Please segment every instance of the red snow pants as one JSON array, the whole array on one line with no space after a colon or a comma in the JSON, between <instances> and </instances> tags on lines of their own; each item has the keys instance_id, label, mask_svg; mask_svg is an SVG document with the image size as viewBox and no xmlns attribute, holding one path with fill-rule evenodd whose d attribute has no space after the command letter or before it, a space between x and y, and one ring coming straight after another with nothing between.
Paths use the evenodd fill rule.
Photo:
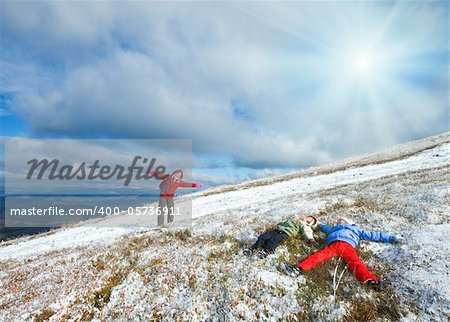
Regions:
<instances>
[{"instance_id":1,"label":"red snow pants","mask_svg":"<svg viewBox=\"0 0 450 322\"><path fill-rule=\"evenodd\" d=\"M304 260L294 265L300 267L304 271L308 271L322 263L334 257L338 256L343 259L349 269L362 284L370 280L379 281L367 268L363 263L356 252L356 250L348 243L340 241L337 241L332 243L325 248L314 253L309 256Z\"/></svg>"}]
</instances>

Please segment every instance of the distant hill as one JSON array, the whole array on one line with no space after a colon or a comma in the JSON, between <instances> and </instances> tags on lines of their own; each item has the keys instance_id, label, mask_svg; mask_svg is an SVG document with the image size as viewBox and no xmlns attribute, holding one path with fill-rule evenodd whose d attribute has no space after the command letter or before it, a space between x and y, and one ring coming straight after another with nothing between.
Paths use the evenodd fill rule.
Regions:
<instances>
[{"instance_id":1,"label":"distant hill","mask_svg":"<svg viewBox=\"0 0 450 322\"><path fill-rule=\"evenodd\" d=\"M440 135L400 145L381 151L285 175L214 188L178 198L176 202L192 201L193 225L188 228L140 228L125 215L103 221L104 228L96 224L85 224L0 243L0 320L48 320L53 321L112 320L171 321L177 320L258 321L375 321L447 321L450 317L450 290L447 286L450 258L450 133ZM332 224L342 215L351 218L367 230L384 231L405 237L405 242L400 245L363 242L358 251L366 264L383 282L383 290L377 293L358 283L338 259L295 279L277 271L277 264L301 260L318 248L300 241L290 240L265 259L249 258L242 255L242 249L249 246L261 232L292 214L315 214L323 222ZM316 231L321 247L325 245L322 233ZM336 283L342 271L342 281Z\"/></svg>"}]
</instances>

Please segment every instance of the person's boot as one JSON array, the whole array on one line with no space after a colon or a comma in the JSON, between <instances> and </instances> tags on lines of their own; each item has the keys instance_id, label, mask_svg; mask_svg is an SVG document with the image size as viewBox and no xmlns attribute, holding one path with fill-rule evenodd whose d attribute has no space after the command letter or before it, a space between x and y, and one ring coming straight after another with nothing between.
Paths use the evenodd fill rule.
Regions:
<instances>
[{"instance_id":1,"label":"person's boot","mask_svg":"<svg viewBox=\"0 0 450 322\"><path fill-rule=\"evenodd\" d=\"M280 271L285 274L293 277L297 277L301 275L303 272L302 268L299 268L301 267L295 265L291 265L287 263L282 263L277 267L279 271Z\"/></svg>"},{"instance_id":2,"label":"person's boot","mask_svg":"<svg viewBox=\"0 0 450 322\"><path fill-rule=\"evenodd\" d=\"M160 227L164 225L164 221L165 217L164 214L160 214L157 216L158 226L159 227Z\"/></svg>"},{"instance_id":3,"label":"person's boot","mask_svg":"<svg viewBox=\"0 0 450 322\"><path fill-rule=\"evenodd\" d=\"M366 283L367 287L368 286L375 291L381 291L381 284L378 280L378 282L374 280L368 280Z\"/></svg>"},{"instance_id":4,"label":"person's boot","mask_svg":"<svg viewBox=\"0 0 450 322\"><path fill-rule=\"evenodd\" d=\"M247 257L251 257L253 255L254 251L254 250L250 248L245 248L247 249L243 249L242 254L243 252L243 255Z\"/></svg>"},{"instance_id":5,"label":"person's boot","mask_svg":"<svg viewBox=\"0 0 450 322\"><path fill-rule=\"evenodd\" d=\"M261 250L257 253L258 258L263 259L267 257L269 255L273 253L274 252L267 249L263 249Z\"/></svg>"}]
</instances>

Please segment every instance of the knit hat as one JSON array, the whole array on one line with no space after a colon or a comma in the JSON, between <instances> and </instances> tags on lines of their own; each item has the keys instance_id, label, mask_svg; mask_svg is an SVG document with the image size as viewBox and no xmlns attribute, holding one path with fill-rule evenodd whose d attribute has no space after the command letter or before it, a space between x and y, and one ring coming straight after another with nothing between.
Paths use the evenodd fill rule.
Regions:
<instances>
[{"instance_id":1,"label":"knit hat","mask_svg":"<svg viewBox=\"0 0 450 322\"><path fill-rule=\"evenodd\" d=\"M356 223L352 220L346 217L342 217L338 218L343 220L350 225L356 225Z\"/></svg>"},{"instance_id":2,"label":"knit hat","mask_svg":"<svg viewBox=\"0 0 450 322\"><path fill-rule=\"evenodd\" d=\"M310 226L314 228L316 227L318 223L318 219L315 216L309 215L304 218L306 220L308 217L312 219L312 222Z\"/></svg>"}]
</instances>

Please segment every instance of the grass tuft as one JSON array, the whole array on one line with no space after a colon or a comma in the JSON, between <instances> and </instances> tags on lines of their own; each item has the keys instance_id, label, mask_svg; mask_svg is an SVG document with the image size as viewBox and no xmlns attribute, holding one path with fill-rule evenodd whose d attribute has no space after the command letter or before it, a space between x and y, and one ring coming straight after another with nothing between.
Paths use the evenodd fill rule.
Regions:
<instances>
[{"instance_id":1,"label":"grass tuft","mask_svg":"<svg viewBox=\"0 0 450 322\"><path fill-rule=\"evenodd\" d=\"M56 313L52 308L48 307L46 307L39 313L33 315L33 318L35 322L40 322L49 321L50 318Z\"/></svg>"},{"instance_id":2,"label":"grass tuft","mask_svg":"<svg viewBox=\"0 0 450 322\"><path fill-rule=\"evenodd\" d=\"M122 274L118 272L117 272L109 278L102 288L94 292L93 297L93 306L96 308L101 310L107 303L109 303L110 298L113 288L121 283L122 279Z\"/></svg>"},{"instance_id":3,"label":"grass tuft","mask_svg":"<svg viewBox=\"0 0 450 322\"><path fill-rule=\"evenodd\" d=\"M185 230L179 230L175 231L174 236L175 238L180 240L182 241L186 241L192 237L192 234L190 230L186 228Z\"/></svg>"}]
</instances>

